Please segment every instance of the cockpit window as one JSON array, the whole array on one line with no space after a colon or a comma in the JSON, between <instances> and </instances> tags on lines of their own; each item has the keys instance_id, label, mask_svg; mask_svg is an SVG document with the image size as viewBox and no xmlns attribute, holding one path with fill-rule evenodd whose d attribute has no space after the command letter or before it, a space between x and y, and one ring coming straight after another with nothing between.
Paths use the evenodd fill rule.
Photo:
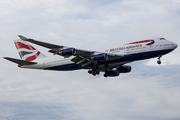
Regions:
<instances>
[{"instance_id":1,"label":"cockpit window","mask_svg":"<svg viewBox=\"0 0 180 120\"><path fill-rule=\"evenodd\" d=\"M167 40L164 38L160 38L160 40Z\"/></svg>"}]
</instances>

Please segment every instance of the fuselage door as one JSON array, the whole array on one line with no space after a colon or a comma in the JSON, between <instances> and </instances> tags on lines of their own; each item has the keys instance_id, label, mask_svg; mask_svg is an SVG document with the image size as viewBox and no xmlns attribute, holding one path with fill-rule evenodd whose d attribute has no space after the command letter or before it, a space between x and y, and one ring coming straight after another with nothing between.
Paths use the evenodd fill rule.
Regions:
<instances>
[{"instance_id":1,"label":"fuselage door","mask_svg":"<svg viewBox=\"0 0 180 120\"><path fill-rule=\"evenodd\" d=\"M130 53L130 49L126 48L126 53L130 54L128 53Z\"/></svg>"},{"instance_id":2,"label":"fuselage door","mask_svg":"<svg viewBox=\"0 0 180 120\"><path fill-rule=\"evenodd\" d=\"M45 69L46 67L46 63L44 61L43 66Z\"/></svg>"},{"instance_id":3,"label":"fuselage door","mask_svg":"<svg viewBox=\"0 0 180 120\"><path fill-rule=\"evenodd\" d=\"M152 45L149 46L151 51L152 49L153 51L153 46Z\"/></svg>"}]
</instances>

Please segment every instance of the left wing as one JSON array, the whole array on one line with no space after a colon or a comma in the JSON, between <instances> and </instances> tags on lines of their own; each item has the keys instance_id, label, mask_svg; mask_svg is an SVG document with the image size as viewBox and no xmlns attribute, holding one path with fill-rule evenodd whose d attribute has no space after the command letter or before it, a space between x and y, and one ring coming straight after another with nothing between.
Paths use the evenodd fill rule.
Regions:
<instances>
[{"instance_id":1,"label":"left wing","mask_svg":"<svg viewBox=\"0 0 180 120\"><path fill-rule=\"evenodd\" d=\"M56 45L50 43L42 42L37 40L31 39L29 39L21 35L18 35L20 39L39 45L43 47L45 47L51 49L47 52L50 52L54 54L60 55L66 58L66 57L75 56L71 61L76 62L74 63L79 64L83 66L83 67L88 65L95 61L100 61L111 60L118 59L124 57L124 55L118 54L102 53L104 52L91 51L78 49L71 47Z\"/></svg>"}]
</instances>

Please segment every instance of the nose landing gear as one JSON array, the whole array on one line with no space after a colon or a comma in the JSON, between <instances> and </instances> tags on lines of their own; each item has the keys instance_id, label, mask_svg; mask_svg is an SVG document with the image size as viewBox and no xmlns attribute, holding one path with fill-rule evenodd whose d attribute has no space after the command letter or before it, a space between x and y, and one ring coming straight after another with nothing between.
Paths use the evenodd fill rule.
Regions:
<instances>
[{"instance_id":1,"label":"nose landing gear","mask_svg":"<svg viewBox=\"0 0 180 120\"><path fill-rule=\"evenodd\" d=\"M158 64L160 65L161 64L161 60L160 59L162 56L163 55L159 55L157 63Z\"/></svg>"},{"instance_id":2,"label":"nose landing gear","mask_svg":"<svg viewBox=\"0 0 180 120\"><path fill-rule=\"evenodd\" d=\"M158 64L161 64L161 61L157 61Z\"/></svg>"}]
</instances>

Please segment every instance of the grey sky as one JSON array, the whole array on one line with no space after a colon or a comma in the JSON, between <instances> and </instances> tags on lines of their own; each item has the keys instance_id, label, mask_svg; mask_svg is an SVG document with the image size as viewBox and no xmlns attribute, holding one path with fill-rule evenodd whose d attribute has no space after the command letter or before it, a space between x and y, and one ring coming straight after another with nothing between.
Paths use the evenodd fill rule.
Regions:
<instances>
[{"instance_id":1,"label":"grey sky","mask_svg":"<svg viewBox=\"0 0 180 120\"><path fill-rule=\"evenodd\" d=\"M105 79L102 75L94 77L88 74L86 70L67 72L47 71L20 69L14 64L3 59L0 59L1 65L0 74L0 119L21 120L27 119L60 120L121 120L175 120L180 119L180 84L179 80L180 62L180 48L177 48L176 50L162 58L162 66L156 64L157 59L143 61L131 63L132 68L132 72L128 74L122 74L118 77ZM180 0L153 0L149 1L139 0L83 0L31 0L27 1L19 0L13 1L7 0L5 1L0 1L0 38L1 43L0 48L0 53L1 57L8 56L19 58L18 54L13 42L14 39L18 39L17 35L21 34L28 37L56 44L76 47L82 49L93 50L97 50L120 44L157 37L164 37L180 45L179 35L180 31ZM34 45L34 46L48 56L52 56L47 49Z\"/></svg>"}]
</instances>

